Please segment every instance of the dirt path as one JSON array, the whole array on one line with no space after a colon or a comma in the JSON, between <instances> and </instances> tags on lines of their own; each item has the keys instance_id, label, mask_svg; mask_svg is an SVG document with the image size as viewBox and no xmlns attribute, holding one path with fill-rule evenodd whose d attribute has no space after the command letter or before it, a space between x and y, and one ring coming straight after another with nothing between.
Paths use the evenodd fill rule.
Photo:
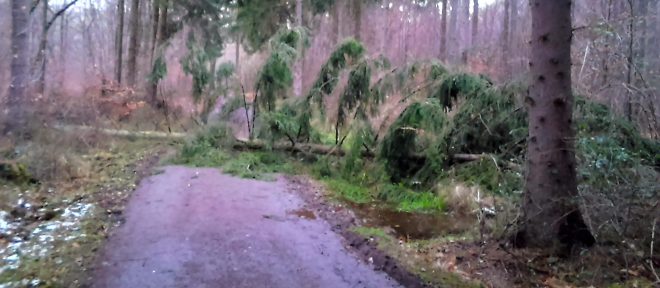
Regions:
<instances>
[{"instance_id":1,"label":"dirt path","mask_svg":"<svg viewBox=\"0 0 660 288\"><path fill-rule=\"evenodd\" d=\"M331 231L330 225L310 212L302 209L304 202L295 194L288 192L289 183L284 178L274 182L246 180L220 174L216 169L202 169L179 167L165 167L163 173L144 179L126 210L126 222L108 242L96 272L94 287L389 287L401 287L384 273L375 271L346 250L339 235Z\"/></svg>"}]
</instances>

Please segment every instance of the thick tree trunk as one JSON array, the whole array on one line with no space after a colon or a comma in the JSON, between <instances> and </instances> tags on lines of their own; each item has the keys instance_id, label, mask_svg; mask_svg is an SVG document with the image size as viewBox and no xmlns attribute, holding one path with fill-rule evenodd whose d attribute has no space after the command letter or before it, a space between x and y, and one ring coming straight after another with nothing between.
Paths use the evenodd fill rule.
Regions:
<instances>
[{"instance_id":1,"label":"thick tree trunk","mask_svg":"<svg viewBox=\"0 0 660 288\"><path fill-rule=\"evenodd\" d=\"M479 15L479 5L478 0L474 0L473 3L472 23L471 36L472 34L471 42L472 46L477 46L478 44L478 35Z\"/></svg>"},{"instance_id":2,"label":"thick tree trunk","mask_svg":"<svg viewBox=\"0 0 660 288\"><path fill-rule=\"evenodd\" d=\"M20 133L25 127L27 122L25 110L25 105L30 102L26 100L26 93L29 76L29 69L28 28L30 0L12 0L11 3L12 28L11 33L11 83L10 82L7 104L7 114L6 125L4 129L5 134L10 133L15 135Z\"/></svg>"},{"instance_id":3,"label":"thick tree trunk","mask_svg":"<svg viewBox=\"0 0 660 288\"><path fill-rule=\"evenodd\" d=\"M532 16L531 63L531 83L526 101L529 113L529 130L527 170L523 208L524 216L523 228L517 239L519 244L533 247L548 248L556 252L568 252L576 244L592 245L594 240L584 222L576 199L578 195L576 173L576 164L573 141L575 134L572 126L573 96L571 86L571 41L572 37L571 14L571 0L532 0L531 5Z\"/></svg>"},{"instance_id":4,"label":"thick tree trunk","mask_svg":"<svg viewBox=\"0 0 660 288\"><path fill-rule=\"evenodd\" d=\"M441 30L440 57L442 60L446 61L447 59L447 25L448 1L446 0L442 0Z\"/></svg>"},{"instance_id":5,"label":"thick tree trunk","mask_svg":"<svg viewBox=\"0 0 660 288\"><path fill-rule=\"evenodd\" d=\"M124 0L118 0L117 8L117 12L118 22L116 30L115 47L115 81L120 85L122 81L123 47L123 41L124 19L124 15L125 9Z\"/></svg>"},{"instance_id":6,"label":"thick tree trunk","mask_svg":"<svg viewBox=\"0 0 660 288\"><path fill-rule=\"evenodd\" d=\"M139 38L140 22L139 24L140 16L139 10L140 8L140 0L131 0L131 7L129 23L130 34L128 51L127 68L127 84L132 87L136 86L137 64L137 55L139 51L139 44L138 40Z\"/></svg>"}]
</instances>

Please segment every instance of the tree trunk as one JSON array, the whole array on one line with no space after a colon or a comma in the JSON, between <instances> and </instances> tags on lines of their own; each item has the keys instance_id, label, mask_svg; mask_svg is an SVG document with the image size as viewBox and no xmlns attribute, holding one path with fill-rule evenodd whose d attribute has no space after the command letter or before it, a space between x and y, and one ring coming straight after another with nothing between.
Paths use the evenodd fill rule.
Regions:
<instances>
[{"instance_id":1,"label":"tree trunk","mask_svg":"<svg viewBox=\"0 0 660 288\"><path fill-rule=\"evenodd\" d=\"M478 34L479 14L479 7L478 0L474 0L473 3L472 23L471 36L472 34L471 42L472 46L477 46L478 44Z\"/></svg>"},{"instance_id":2,"label":"tree trunk","mask_svg":"<svg viewBox=\"0 0 660 288\"><path fill-rule=\"evenodd\" d=\"M235 75L240 78L240 51L241 37L239 33L238 32L236 36L235 55Z\"/></svg>"},{"instance_id":3,"label":"tree trunk","mask_svg":"<svg viewBox=\"0 0 660 288\"><path fill-rule=\"evenodd\" d=\"M636 18L635 10L633 4L633 0L628 0L629 6L630 16L628 25L629 33L627 59L627 66L626 83L628 86L632 85L634 65L634 53L635 31L635 16ZM632 92L628 89L624 107L625 115L628 120L632 122L633 121L632 106Z\"/></svg>"},{"instance_id":4,"label":"tree trunk","mask_svg":"<svg viewBox=\"0 0 660 288\"><path fill-rule=\"evenodd\" d=\"M442 0L442 6L441 25L441 29L440 58L445 61L447 60L447 25L448 1L446 0Z\"/></svg>"},{"instance_id":5,"label":"tree trunk","mask_svg":"<svg viewBox=\"0 0 660 288\"><path fill-rule=\"evenodd\" d=\"M140 26L139 20L140 20L139 6L140 0L131 0L131 7L129 23L130 34L128 51L127 74L127 83L130 87L134 87L136 85L137 65L137 55L139 51L139 41L138 43Z\"/></svg>"},{"instance_id":6,"label":"tree trunk","mask_svg":"<svg viewBox=\"0 0 660 288\"><path fill-rule=\"evenodd\" d=\"M124 18L124 0L118 0L117 9L118 24L116 29L115 50L116 55L115 60L115 81L120 85L122 81L122 68L123 58L122 60L123 54L123 40Z\"/></svg>"},{"instance_id":7,"label":"tree trunk","mask_svg":"<svg viewBox=\"0 0 660 288\"><path fill-rule=\"evenodd\" d=\"M451 10L449 26L449 36L450 40L448 44L451 45L447 47L448 53L448 58L454 61L456 57L455 53L459 50L455 49L458 45L458 22L459 4L459 0L451 0Z\"/></svg>"},{"instance_id":8,"label":"tree trunk","mask_svg":"<svg viewBox=\"0 0 660 288\"><path fill-rule=\"evenodd\" d=\"M334 32L333 30L336 41L334 42L338 44L343 40L342 37L343 37L341 29L341 21L342 23L341 14L341 6L342 0L338 0L334 2L333 8Z\"/></svg>"},{"instance_id":9,"label":"tree trunk","mask_svg":"<svg viewBox=\"0 0 660 288\"><path fill-rule=\"evenodd\" d=\"M658 58L660 58L659 49L657 48L660 43L658 43L658 34L660 33L660 29L658 19L659 15L658 6L658 0L649 0L649 6L650 16L648 20L648 25L650 32L646 45L646 61L650 70L651 69L653 70L649 72L657 76L658 66L660 62L658 62Z\"/></svg>"},{"instance_id":10,"label":"tree trunk","mask_svg":"<svg viewBox=\"0 0 660 288\"><path fill-rule=\"evenodd\" d=\"M25 109L25 105L30 102L25 100L26 92L29 76L29 66L28 31L29 11L30 1L26 0L11 0L11 7L12 24L11 37L11 54L12 52L10 71L11 69L11 83L9 88L7 108L8 112L4 134L10 133L15 135L20 133L27 123Z\"/></svg>"},{"instance_id":11,"label":"tree trunk","mask_svg":"<svg viewBox=\"0 0 660 288\"><path fill-rule=\"evenodd\" d=\"M461 47L462 54L465 55L466 51L469 47L469 43L471 42L471 34L469 33L470 29L470 0L462 0L461 14L460 19L460 34L462 35L460 43Z\"/></svg>"},{"instance_id":12,"label":"tree trunk","mask_svg":"<svg viewBox=\"0 0 660 288\"><path fill-rule=\"evenodd\" d=\"M295 97L299 97L302 96L302 92L303 66L303 46L302 41L298 45L297 50L298 56L298 60L295 65L295 71L293 87ZM296 0L296 24L299 28L303 26L303 0Z\"/></svg>"},{"instance_id":13,"label":"tree trunk","mask_svg":"<svg viewBox=\"0 0 660 288\"><path fill-rule=\"evenodd\" d=\"M353 1L354 25L354 29L353 36L356 40L361 41L362 41L362 37L361 33L362 27L362 13L363 5L361 0L356 0L358 1Z\"/></svg>"},{"instance_id":14,"label":"tree trunk","mask_svg":"<svg viewBox=\"0 0 660 288\"><path fill-rule=\"evenodd\" d=\"M523 207L524 217L523 229L517 238L517 244L531 247L548 248L557 253L567 253L576 244L592 245L595 241L584 222L576 199L578 195L576 173L576 164L573 141L575 134L572 125L573 97L571 86L571 41L572 37L571 14L571 0L533 0L531 4L532 17L531 62L531 84L526 102L529 113L529 133L526 182Z\"/></svg>"},{"instance_id":15,"label":"tree trunk","mask_svg":"<svg viewBox=\"0 0 660 288\"><path fill-rule=\"evenodd\" d=\"M504 0L504 9L503 22L502 35L500 40L502 49L502 63L503 75L509 75L509 68L510 46L510 26L509 28L510 20L510 0Z\"/></svg>"},{"instance_id":16,"label":"tree trunk","mask_svg":"<svg viewBox=\"0 0 660 288\"><path fill-rule=\"evenodd\" d=\"M154 54L158 55L164 53L164 49L163 45L169 36L167 31L168 23L168 18L169 0L163 1L155 1L157 5L157 16L155 16L157 23L153 25L156 30L154 44L155 49ZM161 103L158 99L158 81L152 81L150 84L150 100L155 107L159 107ZM156 57L154 55L154 60Z\"/></svg>"},{"instance_id":17,"label":"tree trunk","mask_svg":"<svg viewBox=\"0 0 660 288\"><path fill-rule=\"evenodd\" d=\"M47 57L48 33L48 17L49 5L48 0L42 0L42 31L40 42L37 53L35 64L39 66L38 73L38 78L37 82L36 93L43 96L45 91L45 79L47 64Z\"/></svg>"}]
</instances>

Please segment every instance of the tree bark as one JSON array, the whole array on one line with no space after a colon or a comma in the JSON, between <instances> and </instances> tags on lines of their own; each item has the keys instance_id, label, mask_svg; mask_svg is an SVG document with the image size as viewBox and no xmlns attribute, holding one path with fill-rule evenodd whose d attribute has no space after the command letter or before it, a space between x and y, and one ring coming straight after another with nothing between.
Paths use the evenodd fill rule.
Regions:
<instances>
[{"instance_id":1,"label":"tree bark","mask_svg":"<svg viewBox=\"0 0 660 288\"><path fill-rule=\"evenodd\" d=\"M11 54L12 52L10 71L11 69L11 81L8 96L6 125L4 129L5 134L20 134L21 129L25 129L27 121L25 118L25 105L30 101L26 101L26 93L29 76L29 69L28 28L30 0L11 0L11 7L12 24L11 33Z\"/></svg>"},{"instance_id":2,"label":"tree bark","mask_svg":"<svg viewBox=\"0 0 660 288\"><path fill-rule=\"evenodd\" d=\"M527 170L523 208L524 222L516 244L532 247L548 248L557 253L568 253L575 244L594 245L594 239L584 222L576 199L578 195L576 173L576 164L573 141L575 134L572 125L573 97L571 86L571 41L572 37L571 14L572 0L532 0L531 5L532 16L531 63L531 83L526 101L529 113L529 130Z\"/></svg>"},{"instance_id":3,"label":"tree bark","mask_svg":"<svg viewBox=\"0 0 660 288\"><path fill-rule=\"evenodd\" d=\"M47 57L46 53L48 42L48 18L49 4L48 0L41 0L42 8L42 31L40 42L37 53L36 61L36 65L40 66L38 73L38 78L37 82L36 93L43 96L45 91L45 79L47 64Z\"/></svg>"},{"instance_id":4,"label":"tree bark","mask_svg":"<svg viewBox=\"0 0 660 288\"><path fill-rule=\"evenodd\" d=\"M298 45L297 50L298 56L298 60L295 65L295 71L293 87L295 97L299 97L302 96L302 92L303 66L303 46L302 41ZM296 25L299 27L303 27L303 0L296 0Z\"/></svg>"},{"instance_id":5,"label":"tree bark","mask_svg":"<svg viewBox=\"0 0 660 288\"><path fill-rule=\"evenodd\" d=\"M358 1L353 1L354 25L353 37L358 41L362 41L362 37L361 33L362 27L362 15L363 5L361 0L356 0Z\"/></svg>"},{"instance_id":6,"label":"tree bark","mask_svg":"<svg viewBox=\"0 0 660 288\"><path fill-rule=\"evenodd\" d=\"M441 25L441 29L440 58L445 61L447 60L447 25L448 1L446 0L442 0L442 6Z\"/></svg>"},{"instance_id":7,"label":"tree bark","mask_svg":"<svg viewBox=\"0 0 660 288\"><path fill-rule=\"evenodd\" d=\"M115 81L120 85L122 81L123 47L123 39L124 21L124 17L125 7L124 0L118 0L117 8L117 12L118 22L116 30L115 47L115 62Z\"/></svg>"},{"instance_id":8,"label":"tree bark","mask_svg":"<svg viewBox=\"0 0 660 288\"><path fill-rule=\"evenodd\" d=\"M510 0L504 0L504 9L503 22L502 35L500 40L502 49L502 61L503 65L502 66L504 75L509 75L509 68L510 46L510 39L511 41L510 32L510 5Z\"/></svg>"},{"instance_id":9,"label":"tree bark","mask_svg":"<svg viewBox=\"0 0 660 288\"><path fill-rule=\"evenodd\" d=\"M458 22L459 4L459 0L451 0L451 11L449 23L449 36L450 40L448 44L452 46L447 46L448 54L448 58L452 60L452 61L456 59L456 54L459 39L458 38Z\"/></svg>"},{"instance_id":10,"label":"tree bark","mask_svg":"<svg viewBox=\"0 0 660 288\"><path fill-rule=\"evenodd\" d=\"M477 46L478 44L478 35L479 15L479 5L478 0L474 0L473 3L472 23L471 36L472 34L471 41L472 46Z\"/></svg>"},{"instance_id":11,"label":"tree bark","mask_svg":"<svg viewBox=\"0 0 660 288\"><path fill-rule=\"evenodd\" d=\"M140 0L131 0L131 7L129 23L130 34L128 51L127 68L127 83L130 87L134 87L136 85L137 65L137 55L139 51L139 45L138 38L139 40L140 20L140 15L139 11L140 7Z\"/></svg>"}]
</instances>

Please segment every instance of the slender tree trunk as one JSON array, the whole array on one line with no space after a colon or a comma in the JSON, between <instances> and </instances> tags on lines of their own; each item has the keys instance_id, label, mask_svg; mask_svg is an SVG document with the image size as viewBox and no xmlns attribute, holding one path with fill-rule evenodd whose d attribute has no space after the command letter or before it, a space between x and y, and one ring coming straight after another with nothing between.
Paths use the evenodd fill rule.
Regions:
<instances>
[{"instance_id":1,"label":"slender tree trunk","mask_svg":"<svg viewBox=\"0 0 660 288\"><path fill-rule=\"evenodd\" d=\"M456 60L456 55L454 54L458 51L457 49L459 40L458 36L458 22L459 4L459 0L451 0L451 11L449 23L449 36L450 40L447 47L448 53L448 58L452 61Z\"/></svg>"},{"instance_id":2,"label":"slender tree trunk","mask_svg":"<svg viewBox=\"0 0 660 288\"><path fill-rule=\"evenodd\" d=\"M478 44L478 35L479 15L479 5L478 0L474 0L473 3L472 23L471 36L472 34L471 42L472 46L477 46Z\"/></svg>"},{"instance_id":3,"label":"slender tree trunk","mask_svg":"<svg viewBox=\"0 0 660 288\"><path fill-rule=\"evenodd\" d=\"M125 9L124 0L118 0L117 9L118 24L116 29L115 50L116 55L115 60L115 81L120 85L122 81L123 47L123 41L124 19L124 15Z\"/></svg>"},{"instance_id":4,"label":"slender tree trunk","mask_svg":"<svg viewBox=\"0 0 660 288\"><path fill-rule=\"evenodd\" d=\"M446 0L442 0L441 30L440 57L442 60L446 61L447 59L447 25L448 1Z\"/></svg>"},{"instance_id":5,"label":"slender tree trunk","mask_svg":"<svg viewBox=\"0 0 660 288\"><path fill-rule=\"evenodd\" d=\"M127 83L130 87L134 87L136 85L137 65L137 55L139 51L139 45L138 38L139 40L140 20L140 15L139 11L140 7L140 0L131 0L131 7L129 23L130 34L128 51L127 74Z\"/></svg>"},{"instance_id":6,"label":"slender tree trunk","mask_svg":"<svg viewBox=\"0 0 660 288\"><path fill-rule=\"evenodd\" d=\"M523 229L517 238L518 244L533 247L549 248L558 253L570 252L575 244L593 245L594 240L583 220L576 197L578 197L576 171L576 165L573 140L575 135L572 125L573 97L571 86L571 41L572 37L571 14L572 0L531 0L532 17L531 60L531 83L526 101L529 115L529 130L527 170L523 208L524 216Z\"/></svg>"},{"instance_id":7,"label":"slender tree trunk","mask_svg":"<svg viewBox=\"0 0 660 288\"><path fill-rule=\"evenodd\" d=\"M160 57L163 52L164 48L163 46L169 36L167 31L168 23L168 18L169 0L164 1L155 1L158 6L157 21L156 25L155 23L153 28L156 28L155 39L155 49L154 53ZM149 90L151 95L150 96L152 104L156 107L158 107L161 105L158 99L158 81L151 81Z\"/></svg>"},{"instance_id":8,"label":"slender tree trunk","mask_svg":"<svg viewBox=\"0 0 660 288\"><path fill-rule=\"evenodd\" d=\"M334 2L333 9L334 31L334 35L336 40L335 43L341 43L343 35L342 34L341 24L342 20L341 15L341 6L343 1L342 0L338 0Z\"/></svg>"},{"instance_id":9,"label":"slender tree trunk","mask_svg":"<svg viewBox=\"0 0 660 288\"><path fill-rule=\"evenodd\" d=\"M237 77L240 77L240 50L241 50L240 46L241 42L241 38L240 33L237 33L236 37L235 54L235 69Z\"/></svg>"},{"instance_id":10,"label":"slender tree trunk","mask_svg":"<svg viewBox=\"0 0 660 288\"><path fill-rule=\"evenodd\" d=\"M47 57L48 35L48 18L49 4L48 0L41 0L42 10L42 31L40 42L37 53L36 62L35 64L39 66L38 73L38 77L36 89L36 93L43 96L45 91L45 80L47 64Z\"/></svg>"},{"instance_id":11,"label":"slender tree trunk","mask_svg":"<svg viewBox=\"0 0 660 288\"><path fill-rule=\"evenodd\" d=\"M604 55L602 63L602 75L603 75L601 84L603 87L610 86L609 79L609 75L610 49L611 38L610 33L605 34L604 47ZM608 0L607 6L606 19L607 24L609 24L611 20L613 4L613 0ZM610 104L611 108L613 106Z\"/></svg>"},{"instance_id":12,"label":"slender tree trunk","mask_svg":"<svg viewBox=\"0 0 660 288\"><path fill-rule=\"evenodd\" d=\"M68 18L66 15L62 15L62 18L60 22L60 50L59 57L60 69L59 82L62 86L67 72L66 58L67 44L66 38L67 39Z\"/></svg>"},{"instance_id":13,"label":"slender tree trunk","mask_svg":"<svg viewBox=\"0 0 660 288\"><path fill-rule=\"evenodd\" d=\"M295 65L295 71L293 87L295 97L299 97L302 96L302 92L303 66L303 46L302 41L298 45L297 50L298 56L298 60ZM296 0L296 24L299 28L303 26L303 0Z\"/></svg>"},{"instance_id":14,"label":"slender tree trunk","mask_svg":"<svg viewBox=\"0 0 660 288\"><path fill-rule=\"evenodd\" d=\"M356 40L361 41L362 41L362 37L361 33L362 27L362 15L363 5L362 1L358 0L357 1L353 1L354 25L354 29L353 36Z\"/></svg>"},{"instance_id":15,"label":"slender tree trunk","mask_svg":"<svg viewBox=\"0 0 660 288\"><path fill-rule=\"evenodd\" d=\"M657 48L660 44L658 41L658 34L660 34L660 29L658 19L660 11L658 11L658 0L649 0L649 6L650 16L648 20L649 37L647 38L646 49L646 61L651 73L658 75L654 72L658 71L657 65L660 65L660 62L658 62L658 58L660 58L660 49Z\"/></svg>"},{"instance_id":16,"label":"slender tree trunk","mask_svg":"<svg viewBox=\"0 0 660 288\"><path fill-rule=\"evenodd\" d=\"M510 34L510 3L511 0L504 0L504 8L503 25L501 37L502 57L503 69L504 75L509 75L509 63L511 39Z\"/></svg>"},{"instance_id":17,"label":"slender tree trunk","mask_svg":"<svg viewBox=\"0 0 660 288\"><path fill-rule=\"evenodd\" d=\"M632 85L634 65L634 53L635 31L635 19L636 15L633 3L633 0L628 0L630 14L629 23L629 37L627 57L627 66L626 83L628 86ZM633 121L632 106L632 92L628 88L624 109L626 118L630 121Z\"/></svg>"},{"instance_id":18,"label":"slender tree trunk","mask_svg":"<svg viewBox=\"0 0 660 288\"><path fill-rule=\"evenodd\" d=\"M30 1L26 0L11 0L11 15L12 19L11 38L11 82L9 88L7 108L8 113L4 129L5 134L9 133L15 135L20 134L21 130L26 128L25 109L25 105L30 102L26 100L26 93L29 76L29 66L28 31Z\"/></svg>"},{"instance_id":19,"label":"slender tree trunk","mask_svg":"<svg viewBox=\"0 0 660 288\"><path fill-rule=\"evenodd\" d=\"M460 43L461 47L461 51L465 52L465 51L469 46L471 34L469 33L470 29L470 2L473 0L462 0L462 3L460 19L460 34L462 35Z\"/></svg>"}]
</instances>

